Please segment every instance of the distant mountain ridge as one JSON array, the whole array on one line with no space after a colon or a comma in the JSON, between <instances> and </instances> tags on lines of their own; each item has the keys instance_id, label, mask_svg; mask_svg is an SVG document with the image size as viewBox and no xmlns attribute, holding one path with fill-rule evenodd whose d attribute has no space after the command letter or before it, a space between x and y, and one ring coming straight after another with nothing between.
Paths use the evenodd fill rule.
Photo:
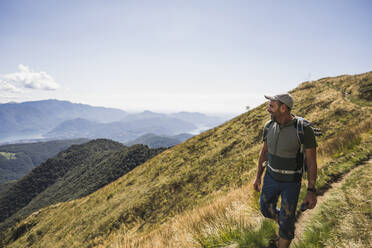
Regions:
<instances>
[{"instance_id":1,"label":"distant mountain ridge","mask_svg":"<svg viewBox=\"0 0 372 248\"><path fill-rule=\"evenodd\" d=\"M108 122L117 121L123 118L128 114L125 111L117 109L101 107L94 107L89 105L72 103L67 101L51 100L43 100L41 101L35 101L19 103L12 103L0 104L0 140L15 135L22 137L24 135L41 134L53 128L64 121L77 118L82 118L99 122Z\"/></svg>"},{"instance_id":2,"label":"distant mountain ridge","mask_svg":"<svg viewBox=\"0 0 372 248\"><path fill-rule=\"evenodd\" d=\"M222 123L225 119L217 117L209 116L204 114L183 112L172 114L164 114L147 111L140 113L130 114L122 110L110 108L98 107L94 107L89 105L72 103L67 101L51 100L29 102L0 104L0 143L14 142L20 140L35 139L40 141L44 138L48 139L87 138L91 139L102 138L112 139L121 142L127 142L147 133L153 133L157 135L174 135L185 132L189 133L195 130L209 128L216 126Z\"/></svg>"},{"instance_id":3,"label":"distant mountain ridge","mask_svg":"<svg viewBox=\"0 0 372 248\"><path fill-rule=\"evenodd\" d=\"M191 123L183 121L178 119L166 117L151 117L153 118L139 119L133 119L123 120L119 122L103 123L99 123L82 119L80 118L63 122L54 129L47 133L44 137L57 139L66 138L75 138L79 137L93 139L102 137L121 142L127 142L147 133L154 133L160 135L173 135L190 131L195 130L197 127Z\"/></svg>"}]
</instances>

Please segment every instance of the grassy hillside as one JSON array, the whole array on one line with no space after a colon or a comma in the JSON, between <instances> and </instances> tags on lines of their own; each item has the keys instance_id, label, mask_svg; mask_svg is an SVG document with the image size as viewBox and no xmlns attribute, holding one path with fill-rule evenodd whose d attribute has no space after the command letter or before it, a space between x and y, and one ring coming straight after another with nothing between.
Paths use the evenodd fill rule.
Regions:
<instances>
[{"instance_id":1,"label":"grassy hillside","mask_svg":"<svg viewBox=\"0 0 372 248\"><path fill-rule=\"evenodd\" d=\"M66 149L70 146L74 144L81 144L88 141L87 139L76 139L72 140L58 140L54 141L42 142L19 144L4 145L0 146L0 184L12 180L17 180L27 174L31 169L45 161L49 158L53 157L59 152Z\"/></svg>"},{"instance_id":2,"label":"grassy hillside","mask_svg":"<svg viewBox=\"0 0 372 248\"><path fill-rule=\"evenodd\" d=\"M372 164L370 163L355 169L346 179L342 184L340 188L336 189L326 200L323 204L316 209L313 218L307 222L306 229L301 240L294 245L295 248L306 248L312 245L318 247L372 247L372 205L371 201L372 197Z\"/></svg>"},{"instance_id":3,"label":"grassy hillside","mask_svg":"<svg viewBox=\"0 0 372 248\"><path fill-rule=\"evenodd\" d=\"M229 223L224 226L233 231L236 226L255 231L255 235L261 230L253 230L252 224L261 223L257 208L257 197L252 192L251 182L255 175L257 158L260 146L263 126L269 117L266 111L266 103L219 126L203 133L158 155L107 186L84 198L70 202L54 205L37 212L10 230L6 236L6 242L9 247L62 247L66 246L81 247L105 246L152 247L145 244L154 244L154 237L161 237L158 247L168 246L172 241L180 245L180 239L191 243L177 247L188 246L212 247L209 237L228 237L222 222L212 222L220 217L235 223L234 229ZM295 99L294 113L305 117L323 130L323 135L319 140L319 165L320 169L318 187L325 189L334 178L351 169L355 163L364 159L370 152L371 121L372 111L370 93L372 82L372 71L361 75L326 78L311 82L305 82L291 92ZM238 221L240 217L230 213L236 213L235 209L242 209L246 216L243 223ZM265 236L265 230L271 226L263 221L262 235ZM178 221L172 228L166 228L173 220ZM187 229L191 230L189 234L181 235L183 230ZM203 223L215 223L214 228ZM245 201L248 205L240 204Z\"/></svg>"},{"instance_id":4,"label":"grassy hillside","mask_svg":"<svg viewBox=\"0 0 372 248\"><path fill-rule=\"evenodd\" d=\"M4 229L12 224L16 221L25 217L37 210L55 203L76 199L89 194L118 178L165 149L150 149L146 146L142 145L137 145L130 147L126 147L119 143L113 141L100 139L102 140L94 140L82 145L75 145L60 153L56 157L49 159L44 163L32 170L28 175L9 187L8 190L0 194L0 221L1 219L0 229Z\"/></svg>"}]
</instances>

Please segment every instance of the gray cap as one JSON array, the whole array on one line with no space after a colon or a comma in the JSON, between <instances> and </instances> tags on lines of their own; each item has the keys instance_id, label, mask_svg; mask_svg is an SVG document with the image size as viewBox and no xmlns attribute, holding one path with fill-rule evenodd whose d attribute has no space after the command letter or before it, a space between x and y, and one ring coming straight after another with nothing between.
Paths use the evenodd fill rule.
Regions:
<instances>
[{"instance_id":1,"label":"gray cap","mask_svg":"<svg viewBox=\"0 0 372 248\"><path fill-rule=\"evenodd\" d=\"M279 94L274 96L268 96L264 95L265 98L271 100L275 101L279 101L285 104L291 109L292 109L294 103L293 99L291 95L287 93L283 94Z\"/></svg>"}]
</instances>

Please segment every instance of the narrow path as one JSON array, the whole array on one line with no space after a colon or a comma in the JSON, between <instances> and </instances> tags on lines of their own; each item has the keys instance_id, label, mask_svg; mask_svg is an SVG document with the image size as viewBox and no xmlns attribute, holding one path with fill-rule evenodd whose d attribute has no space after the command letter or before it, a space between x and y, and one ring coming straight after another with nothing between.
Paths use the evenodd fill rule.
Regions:
<instances>
[{"instance_id":1,"label":"narrow path","mask_svg":"<svg viewBox=\"0 0 372 248\"><path fill-rule=\"evenodd\" d=\"M372 162L372 158L356 167L343 176L342 179L332 184L330 189L329 189L322 195L317 197L317 206L319 206L328 198L330 194L341 187L345 181L355 169L366 164L371 164ZM306 210L308 211L303 212L299 218L297 219L296 226L296 235L294 241L294 243L298 241L302 236L308 223L309 223L314 213L314 211L310 210Z\"/></svg>"}]
</instances>

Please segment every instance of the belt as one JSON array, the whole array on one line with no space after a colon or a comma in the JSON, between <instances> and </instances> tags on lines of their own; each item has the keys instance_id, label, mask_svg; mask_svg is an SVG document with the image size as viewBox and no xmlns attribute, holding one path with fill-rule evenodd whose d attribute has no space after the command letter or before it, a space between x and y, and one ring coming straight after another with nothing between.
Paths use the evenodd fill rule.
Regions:
<instances>
[{"instance_id":1,"label":"belt","mask_svg":"<svg viewBox=\"0 0 372 248\"><path fill-rule=\"evenodd\" d=\"M291 174L302 173L302 169L296 170L297 171L290 170L286 170L276 169L272 168L267 162L267 165L266 166L272 170L274 172L282 174L287 174L287 175Z\"/></svg>"}]
</instances>

